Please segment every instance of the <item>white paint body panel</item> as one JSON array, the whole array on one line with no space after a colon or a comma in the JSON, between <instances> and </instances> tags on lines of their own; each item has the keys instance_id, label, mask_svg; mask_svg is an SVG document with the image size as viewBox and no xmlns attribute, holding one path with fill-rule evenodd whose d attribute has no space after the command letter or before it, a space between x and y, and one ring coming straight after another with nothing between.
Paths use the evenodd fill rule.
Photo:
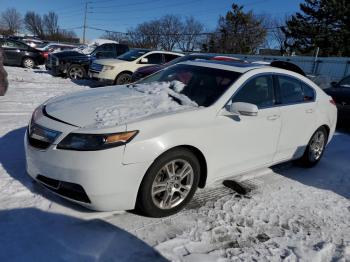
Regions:
<instances>
[{"instance_id":1,"label":"white paint body panel","mask_svg":"<svg viewBox=\"0 0 350 262\"><path fill-rule=\"evenodd\" d=\"M39 174L52 178L82 185L92 202L84 205L96 210L122 210L134 208L137 194L140 184L147 170L157 157L163 153L175 147L184 145L193 147L200 151L205 158L207 166L207 176L206 185L211 184L226 177L237 175L298 157L307 144L313 133L320 126L325 125L330 128L329 141L333 136L336 124L336 107L329 102L330 97L309 80L295 73L270 67L259 67L245 72L216 103L209 107L186 111L177 112L127 123L123 125L106 129L90 130L66 125L42 116L38 121L39 125L63 132L56 144L66 135L71 132L98 133L120 132L126 130L139 130L139 134L127 145L106 150L87 152L60 150L54 145L44 151L36 150L26 143L27 172L34 178ZM316 90L316 102L285 106L280 106L259 110L258 116L234 116L225 111L224 107L237 90L244 83L252 77L266 73L276 73L290 75L306 82ZM234 67L221 65L217 67L234 71ZM209 67L216 67L212 64L188 62ZM305 112L309 109L313 109L312 113ZM74 110L80 110L77 105ZM79 113L84 115L84 110ZM95 106L98 100L96 96Z\"/></svg>"}]
</instances>

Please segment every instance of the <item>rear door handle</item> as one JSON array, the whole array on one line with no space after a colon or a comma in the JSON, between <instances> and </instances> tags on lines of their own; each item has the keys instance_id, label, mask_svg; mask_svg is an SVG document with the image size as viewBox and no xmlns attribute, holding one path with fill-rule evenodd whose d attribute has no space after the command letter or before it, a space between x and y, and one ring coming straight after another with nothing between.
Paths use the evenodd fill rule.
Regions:
<instances>
[{"instance_id":1,"label":"rear door handle","mask_svg":"<svg viewBox=\"0 0 350 262\"><path fill-rule=\"evenodd\" d=\"M275 120L276 120L281 116L277 115L270 115L272 116L268 116L267 119L272 121Z\"/></svg>"},{"instance_id":2,"label":"rear door handle","mask_svg":"<svg viewBox=\"0 0 350 262\"><path fill-rule=\"evenodd\" d=\"M306 113L313 113L313 109L308 109L307 108Z\"/></svg>"}]
</instances>

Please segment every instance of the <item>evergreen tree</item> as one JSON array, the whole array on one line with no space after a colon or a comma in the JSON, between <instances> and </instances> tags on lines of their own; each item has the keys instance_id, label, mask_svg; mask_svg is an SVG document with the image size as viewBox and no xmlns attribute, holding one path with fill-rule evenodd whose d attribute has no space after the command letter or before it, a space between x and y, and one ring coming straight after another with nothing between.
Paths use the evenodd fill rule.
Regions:
<instances>
[{"instance_id":1,"label":"evergreen tree","mask_svg":"<svg viewBox=\"0 0 350 262\"><path fill-rule=\"evenodd\" d=\"M318 46L320 49L320 55L325 56L350 56L350 0L305 0L305 3L300 4L301 11L292 16L283 30L287 37L288 41L287 45L293 50L298 51L303 54L311 54Z\"/></svg>"},{"instance_id":2,"label":"evergreen tree","mask_svg":"<svg viewBox=\"0 0 350 262\"><path fill-rule=\"evenodd\" d=\"M260 45L264 42L266 35L266 30L263 25L263 19L255 16L252 11L244 12L243 7L233 3L231 11L227 12L226 16L219 19L219 23L217 31L214 36L210 38L210 46L209 48L210 52L227 53L233 53L250 54L255 53Z\"/></svg>"}]
</instances>

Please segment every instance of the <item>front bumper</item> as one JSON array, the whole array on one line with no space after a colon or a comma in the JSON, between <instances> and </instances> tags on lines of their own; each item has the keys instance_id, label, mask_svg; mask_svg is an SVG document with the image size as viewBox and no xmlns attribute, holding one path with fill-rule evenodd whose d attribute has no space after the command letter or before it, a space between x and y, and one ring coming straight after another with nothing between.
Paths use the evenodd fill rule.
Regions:
<instances>
[{"instance_id":1,"label":"front bumper","mask_svg":"<svg viewBox=\"0 0 350 262\"><path fill-rule=\"evenodd\" d=\"M105 150L95 151L80 151L60 150L56 148L56 145L51 145L47 150L41 150L29 145L26 132L25 139L26 168L28 174L35 180L53 192L67 199L80 204L88 208L99 211L126 210L133 209L135 206L138 190L149 163L143 163L124 165L122 161L124 150L124 146L117 147ZM82 188L87 197L88 201L62 193L66 188L60 188L51 183L57 181L69 187L73 184ZM82 191L75 186L74 191Z\"/></svg>"},{"instance_id":2,"label":"front bumper","mask_svg":"<svg viewBox=\"0 0 350 262\"><path fill-rule=\"evenodd\" d=\"M113 85L114 83L114 79L109 79L101 78L101 73L91 70L89 70L89 78L90 78L94 80L96 80L102 83L109 85Z\"/></svg>"}]
</instances>

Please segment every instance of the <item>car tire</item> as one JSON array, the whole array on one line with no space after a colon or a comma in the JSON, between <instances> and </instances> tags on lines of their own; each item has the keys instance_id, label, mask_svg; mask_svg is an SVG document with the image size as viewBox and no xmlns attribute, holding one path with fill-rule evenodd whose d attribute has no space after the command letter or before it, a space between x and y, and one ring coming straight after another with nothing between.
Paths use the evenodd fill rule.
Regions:
<instances>
[{"instance_id":1,"label":"car tire","mask_svg":"<svg viewBox=\"0 0 350 262\"><path fill-rule=\"evenodd\" d=\"M174 214L181 210L192 198L198 186L200 175L200 165L196 156L190 151L184 148L179 148L167 152L157 158L148 170L141 184L137 199L136 208L141 214L152 217L162 217Z\"/></svg>"},{"instance_id":2,"label":"car tire","mask_svg":"<svg viewBox=\"0 0 350 262\"><path fill-rule=\"evenodd\" d=\"M328 133L325 127L320 127L315 131L310 140L307 146L303 155L298 161L301 165L308 168L313 167L319 162L323 155L328 139Z\"/></svg>"},{"instance_id":3,"label":"car tire","mask_svg":"<svg viewBox=\"0 0 350 262\"><path fill-rule=\"evenodd\" d=\"M79 65L74 64L70 66L67 71L67 75L70 79L74 79L79 80L84 79L86 76L86 71L83 67Z\"/></svg>"},{"instance_id":4,"label":"car tire","mask_svg":"<svg viewBox=\"0 0 350 262\"><path fill-rule=\"evenodd\" d=\"M25 58L24 58L22 62L22 66L25 68L32 69L35 67L35 61L31 58L27 57Z\"/></svg>"},{"instance_id":5,"label":"car tire","mask_svg":"<svg viewBox=\"0 0 350 262\"><path fill-rule=\"evenodd\" d=\"M132 75L129 73L122 73L120 74L119 74L115 80L114 84L119 85L123 85L131 83Z\"/></svg>"}]
</instances>

